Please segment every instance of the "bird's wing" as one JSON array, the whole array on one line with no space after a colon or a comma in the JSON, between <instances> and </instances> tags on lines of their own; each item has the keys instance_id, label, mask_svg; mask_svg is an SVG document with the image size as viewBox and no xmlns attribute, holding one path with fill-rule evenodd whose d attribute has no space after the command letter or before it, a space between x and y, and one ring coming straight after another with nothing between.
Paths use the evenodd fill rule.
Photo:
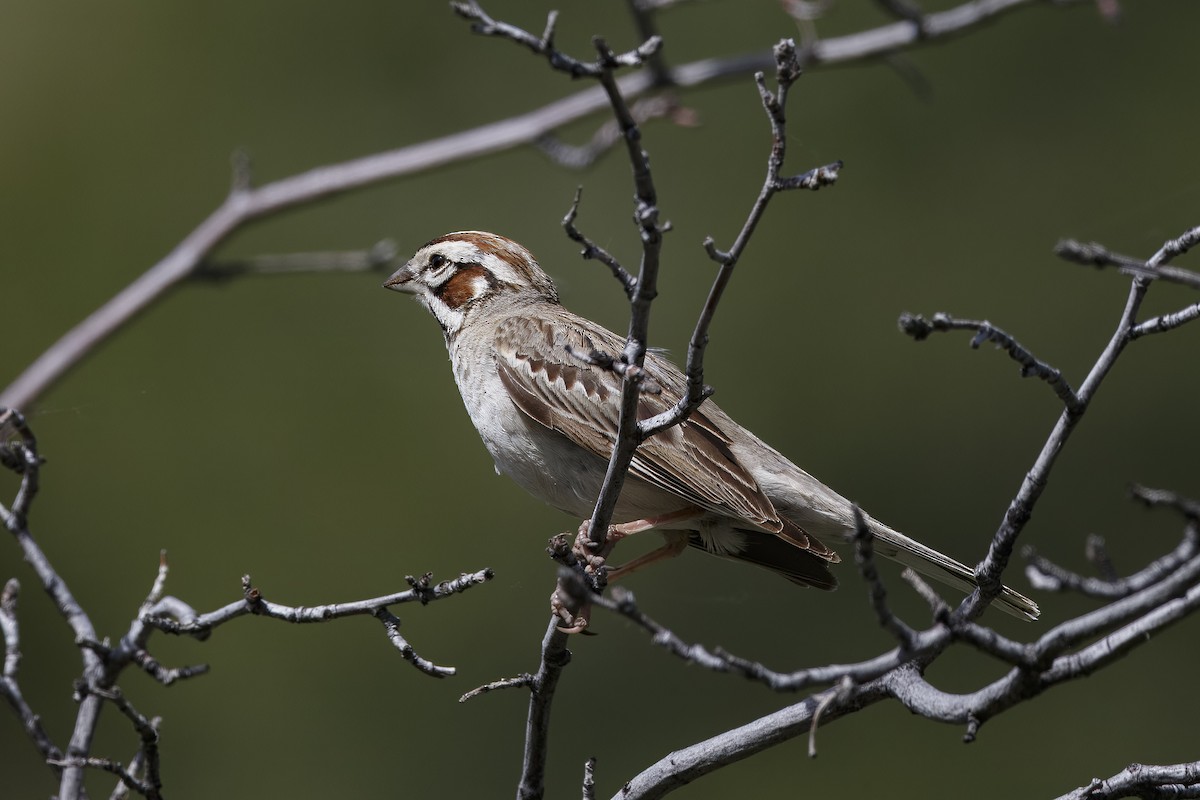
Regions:
<instances>
[{"instance_id":1,"label":"bird's wing","mask_svg":"<svg viewBox=\"0 0 1200 800\"><path fill-rule=\"evenodd\" d=\"M496 332L497 371L513 402L527 416L603 459L609 459L617 435L622 378L572 355L603 351L616 356L624 349L624 339L600 327L523 317L506 320ZM752 475L731 451L729 437L701 407L682 423L648 439L637 449L630 467L630 474L707 510L745 520L761 529L793 538ZM638 406L638 419L647 419L673 406L686 387L682 373L668 362L650 353L645 363L648 374L662 389L660 394L643 393Z\"/></svg>"}]
</instances>

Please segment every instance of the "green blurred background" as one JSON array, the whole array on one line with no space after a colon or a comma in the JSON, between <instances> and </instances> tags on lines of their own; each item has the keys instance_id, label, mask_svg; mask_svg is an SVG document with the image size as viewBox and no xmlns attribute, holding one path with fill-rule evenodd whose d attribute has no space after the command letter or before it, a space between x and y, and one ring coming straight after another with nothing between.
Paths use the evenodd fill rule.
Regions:
<instances>
[{"instance_id":1,"label":"green blurred background","mask_svg":"<svg viewBox=\"0 0 1200 800\"><path fill-rule=\"evenodd\" d=\"M132 670L121 684L141 712L162 716L163 787L170 797L391 796L416 790L503 797L512 793L519 769L526 695L515 690L457 704L466 689L535 667L555 570L542 551L548 535L577 525L498 477L461 408L436 326L422 310L362 274L256 278L180 288L98 351L28 411L48 462L31 522L36 535L104 635L119 636L153 580L160 547L171 555L169 591L206 610L236 599L245 572L276 602L309 605L394 592L407 574L496 569L492 584L427 608L399 607L405 634L424 657L460 668L457 677L434 682L402 662L371 618L300 628L258 619L237 620L203 643L154 637L154 653L167 664L210 662L211 675L164 689ZM923 95L883 62L811 72L791 95L790 171L844 158L847 166L836 188L775 199L714 325L708 375L724 408L792 458L891 524L970 562L978 557L1058 413L1054 395L989 347L973 353L962 335L913 344L894 325L902 311L991 318L1078 384L1112 331L1128 280L1056 261L1049 250L1064 235L1144 256L1200 219L1195 93L1200 5L1183 0L1128 4L1120 24L1105 23L1090 5L1025 10L957 39L900 56L928 85ZM223 2L0 4L0 267L3 291L0 383L10 380L61 334L164 255L223 199L234 149L250 152L260 182L521 113L580 88L514 45L476 37L440 3ZM820 730L817 761L796 740L681 789L680 798L719 798L735 792L990 797L1052 796L1135 762L1194 760L1198 742L1178 686L1194 677L1196 625L1188 622L1090 680L1064 686L985 725L976 743L887 703ZM605 269L579 260L557 224L582 182L582 229L631 264L637 263L627 163L615 152L581 175L523 149L389 184L271 219L235 236L221 255L362 248L391 236L405 253L449 229L489 228L525 242L558 281L566 305L621 330L628 311ZM1198 325L1132 346L1062 457L1024 540L1080 569L1085 534L1107 535L1119 567L1132 570L1174 544L1180 527L1170 514L1137 509L1125 496L1134 481L1200 495L1195 459ZM798 699L680 664L623 621L599 613L596 638L578 638L557 699L549 794L576 796L585 757L595 754L602 797L661 756ZM680 354L714 269L698 245L706 233L728 246L760 184L769 138L750 77L684 95L701 126L645 129L669 234L652 342ZM645 608L680 634L788 669L871 656L888 647L850 567L837 594L802 592L763 573L692 553L629 582ZM0 549L2 575L22 578L22 687L58 743L68 738L79 661L69 634L11 543ZM798 30L774 2L690 4L660 18L671 63L765 48ZM559 45L584 55L595 33L624 48L635 38L621 2L561 4ZM0 720L4 797L47 797L56 787L12 717ZM946 689L968 690L1004 671L974 654L953 652L930 675ZM1028 638L1090 606L1073 598L1041 595L1045 623L993 620L1004 633ZM827 36L885 22L870 2L841 2L817 26ZM128 761L136 738L110 708L95 753ZM490 12L539 32L550 4L493 1ZM1195 302L1195 293L1165 285L1150 292L1153 313ZM895 605L920 623L924 612L888 569ZM566 132L577 141L589 136L599 117ZM110 779L93 775L92 793L107 794Z\"/></svg>"}]
</instances>

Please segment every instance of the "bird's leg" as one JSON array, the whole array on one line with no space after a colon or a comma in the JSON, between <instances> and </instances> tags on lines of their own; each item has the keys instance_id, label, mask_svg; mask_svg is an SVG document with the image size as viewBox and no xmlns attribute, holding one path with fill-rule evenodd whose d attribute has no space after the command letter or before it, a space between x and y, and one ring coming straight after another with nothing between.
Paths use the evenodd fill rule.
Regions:
<instances>
[{"instance_id":1,"label":"bird's leg","mask_svg":"<svg viewBox=\"0 0 1200 800\"><path fill-rule=\"evenodd\" d=\"M590 520L584 520L580 525L572 551L586 574L593 582L593 591L601 591L608 582L663 559L679 555L687 544L687 537L668 534L668 542L664 546L611 570L605 569L607 560L618 541L628 536L673 523L695 518L706 512L693 506L662 515L630 521L609 526L605 537L599 542L592 541ZM591 603L589 598L564 597L561 582L551 599L552 612L565 623L558 630L570 633L585 632L590 620Z\"/></svg>"},{"instance_id":2,"label":"bird's leg","mask_svg":"<svg viewBox=\"0 0 1200 800\"><path fill-rule=\"evenodd\" d=\"M673 523L696 518L704 514L705 510L692 506L653 517L643 518L609 526L605 538L598 542L592 540L590 533L590 520L584 520L579 527L573 550L574 554L585 564L587 573L592 576L603 566L618 542L625 537ZM682 551L682 545L670 543L652 556L648 554L619 569L627 574L630 566L641 566L663 558L675 555Z\"/></svg>"},{"instance_id":3,"label":"bird's leg","mask_svg":"<svg viewBox=\"0 0 1200 800\"><path fill-rule=\"evenodd\" d=\"M703 515L705 511L692 505L674 512L652 517L627 522L609 526L607 538L612 541L618 541L624 537L662 526L670 523L692 519Z\"/></svg>"},{"instance_id":4,"label":"bird's leg","mask_svg":"<svg viewBox=\"0 0 1200 800\"><path fill-rule=\"evenodd\" d=\"M551 599L552 613L565 623L557 628L564 633L586 633L589 625L592 606L590 597L567 597L561 580ZM640 556L618 567L609 569L605 573L606 583L614 581L656 562L677 556L685 549L688 543L687 535L679 531L667 531L667 543L661 547ZM585 570L589 575L594 575L599 568L605 566L605 558L592 552L590 539L586 537L587 521L578 536L575 551L586 565ZM611 541L604 544L605 551L611 551L615 541Z\"/></svg>"},{"instance_id":5,"label":"bird's leg","mask_svg":"<svg viewBox=\"0 0 1200 800\"><path fill-rule=\"evenodd\" d=\"M681 521L693 519L703 515L705 511L694 506L689 506L682 509L653 517L643 518L609 526L605 538L599 542L593 541L590 535L590 520L584 520L580 525L573 552L585 564L587 573L593 574L606 563L617 542L628 536ZM665 558L678 555L686 545L686 538L678 541L672 536L665 546L608 572L609 580Z\"/></svg>"},{"instance_id":6,"label":"bird's leg","mask_svg":"<svg viewBox=\"0 0 1200 800\"><path fill-rule=\"evenodd\" d=\"M630 561L617 567L610 568L608 572L608 581L612 582L624 577L637 570L662 560L675 557L682 553L688 543L687 535L679 531L664 532L667 537L667 542L661 547L637 557Z\"/></svg>"},{"instance_id":7,"label":"bird's leg","mask_svg":"<svg viewBox=\"0 0 1200 800\"><path fill-rule=\"evenodd\" d=\"M599 542L592 541L590 533L590 520L584 520L579 528L573 552L589 567L589 572L604 564L604 560L610 555L616 543L625 537L673 523L696 518L705 514L704 510L693 506L689 506L679 510L656 516L633 520L609 526L605 538Z\"/></svg>"}]
</instances>

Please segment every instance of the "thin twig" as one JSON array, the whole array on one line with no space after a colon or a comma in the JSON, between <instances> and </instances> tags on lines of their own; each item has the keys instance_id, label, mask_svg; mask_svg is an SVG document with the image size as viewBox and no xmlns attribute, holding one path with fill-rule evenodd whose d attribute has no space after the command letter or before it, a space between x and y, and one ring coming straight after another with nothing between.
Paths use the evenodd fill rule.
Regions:
<instances>
[{"instance_id":1,"label":"thin twig","mask_svg":"<svg viewBox=\"0 0 1200 800\"><path fill-rule=\"evenodd\" d=\"M1119 599L1157 584L1200 553L1200 503L1170 491L1136 486L1132 490L1133 498L1150 506L1161 506L1174 509L1187 520L1182 539L1174 549L1154 560L1137 572L1121 579L1110 566L1105 566L1106 558L1095 554L1098 537L1088 536L1089 561L1100 562L1100 577L1084 576L1063 567L1039 555L1030 546L1024 553L1027 560L1026 574L1034 585L1046 591L1073 591L1089 597L1108 599Z\"/></svg>"},{"instance_id":2,"label":"thin twig","mask_svg":"<svg viewBox=\"0 0 1200 800\"><path fill-rule=\"evenodd\" d=\"M635 284L629 298L631 312L626 344L622 359L626 365L641 370L648 346L648 335L652 303L657 294L657 284L665 226L660 225L657 192L650 168L648 154L641 148L638 124L615 79L613 69L619 62L601 38L593 39L599 56L598 63L604 65L597 77L607 96L627 147L627 155L632 168L635 193L634 223L638 226L642 247L642 258ZM624 380L616 440L590 522L590 537L593 545L602 545L632 458L641 441L637 411L641 391L639 380Z\"/></svg>"},{"instance_id":3,"label":"thin twig","mask_svg":"<svg viewBox=\"0 0 1200 800\"><path fill-rule=\"evenodd\" d=\"M1133 485L1130 490L1131 496L1149 507L1157 507L1161 506L1175 509L1179 513L1192 522L1200 522L1200 501L1182 495L1170 490L1152 488L1139 485Z\"/></svg>"},{"instance_id":4,"label":"thin twig","mask_svg":"<svg viewBox=\"0 0 1200 800\"><path fill-rule=\"evenodd\" d=\"M39 715L35 713L26 700L20 688L18 674L21 660L20 643L20 628L16 613L20 589L20 585L16 578L10 578L0 593L0 636L3 636L5 650L3 671L0 675L0 692L13 710L25 732L46 762L62 758L62 750L54 744Z\"/></svg>"},{"instance_id":5,"label":"thin twig","mask_svg":"<svg viewBox=\"0 0 1200 800\"><path fill-rule=\"evenodd\" d=\"M608 120L599 127L588 142L582 145L571 145L563 141L557 134L550 133L538 138L534 145L555 163L568 169L581 170L590 166L621 142L621 130L615 120ZM677 98L672 93L640 99L631 106L631 112L640 125L655 119L667 118L677 126L692 127L698 123L695 112L680 106Z\"/></svg>"},{"instance_id":6,"label":"thin twig","mask_svg":"<svg viewBox=\"0 0 1200 800\"><path fill-rule=\"evenodd\" d=\"M640 0L626 0L626 4L633 19L640 41L648 41L662 38L659 34L656 16L658 9ZM651 76L655 85L661 87L671 85L671 74L666 62L663 52L660 47L652 53L646 60L647 70Z\"/></svg>"},{"instance_id":7,"label":"thin twig","mask_svg":"<svg viewBox=\"0 0 1200 800\"><path fill-rule=\"evenodd\" d=\"M539 38L515 25L494 19L484 11L478 2L469 0L465 2L452 2L451 7L455 13L473 22L472 30L480 35L501 37L526 46L536 54L545 56L553 69L564 72L575 78L583 77L600 78L605 71L617 67L638 67L662 47L662 37L651 36L635 49L621 54L610 53L607 58L594 62L585 62L572 57L554 46L554 36L557 12L552 11L548 16L544 33Z\"/></svg>"},{"instance_id":8,"label":"thin twig","mask_svg":"<svg viewBox=\"0 0 1200 800\"><path fill-rule=\"evenodd\" d=\"M396 244L390 240L384 240L364 251L314 252L279 254L266 254L238 260L204 261L200 263L191 277L196 280L205 280L219 282L246 276L265 276L321 272L382 272L392 269L397 255Z\"/></svg>"},{"instance_id":9,"label":"thin twig","mask_svg":"<svg viewBox=\"0 0 1200 800\"><path fill-rule=\"evenodd\" d=\"M1188 526L1186 536L1174 550L1156 559L1141 570L1123 578L1099 578L1084 576L1062 567L1030 550L1028 557L1030 561L1025 572L1034 586L1044 591L1075 592L1088 597L1107 599L1119 599L1158 583L1200 552L1200 534L1195 524Z\"/></svg>"},{"instance_id":10,"label":"thin twig","mask_svg":"<svg viewBox=\"0 0 1200 800\"><path fill-rule=\"evenodd\" d=\"M1156 798L1200 798L1200 761L1170 765L1158 765L1132 764L1120 772L1107 779L1093 779L1089 784L1061 796L1056 800L1114 800L1127 797Z\"/></svg>"},{"instance_id":11,"label":"thin twig","mask_svg":"<svg viewBox=\"0 0 1200 800\"><path fill-rule=\"evenodd\" d=\"M32 535L28 527L28 513L39 487L39 476L42 459L37 447L37 441L22 415L14 409L0 408L0 430L4 431L4 446L15 458L21 474L21 485L10 510L0 505L0 519L15 538L25 560L33 570L54 606L69 626L77 642L99 641L92 621ZM98 720L102 700L94 694L90 694L79 702L74 727L65 754L89 753ZM80 652L83 663L81 680L88 686L104 689L116 678L107 672L103 658L93 649L81 646ZM63 765L58 795L66 800L76 800L82 791L83 767L72 763L67 764L51 759L46 762L56 768ZM27 728L40 750L44 746L37 738L37 728ZM11 441L9 430L16 438Z\"/></svg>"},{"instance_id":12,"label":"thin twig","mask_svg":"<svg viewBox=\"0 0 1200 800\"><path fill-rule=\"evenodd\" d=\"M1096 242L1083 243L1068 239L1059 242L1055 248L1055 254L1068 261L1098 268L1113 267L1128 275L1176 283L1200 289L1200 273L1163 264L1153 264L1113 252ZM1167 244L1171 258L1186 252L1200 242L1200 227L1195 227Z\"/></svg>"},{"instance_id":13,"label":"thin twig","mask_svg":"<svg viewBox=\"0 0 1200 800\"><path fill-rule=\"evenodd\" d=\"M130 775L136 777L146 769L146 753L144 748L138 748L128 765L127 770ZM129 796L130 786L119 779L110 796L110 800L121 800ZM156 730L161 722L161 719L156 717L150 721Z\"/></svg>"},{"instance_id":14,"label":"thin twig","mask_svg":"<svg viewBox=\"0 0 1200 800\"><path fill-rule=\"evenodd\" d=\"M622 286L627 298L632 298L637 288L637 278L629 273L612 254L595 243L580 231L575 225L582 196L582 185L577 190L571 206L561 223L569 239L583 246L580 256L586 260L595 259L608 266L613 275Z\"/></svg>"},{"instance_id":15,"label":"thin twig","mask_svg":"<svg viewBox=\"0 0 1200 800\"><path fill-rule=\"evenodd\" d=\"M1145 335L1168 332L1200 318L1200 301L1177 311L1157 316L1146 320L1133 327L1129 334L1131 340L1139 338Z\"/></svg>"},{"instance_id":16,"label":"thin twig","mask_svg":"<svg viewBox=\"0 0 1200 800\"><path fill-rule=\"evenodd\" d=\"M917 35L923 36L923 24L924 14L918 5L910 0L876 0L877 4L886 11L901 20L909 21L917 27Z\"/></svg>"},{"instance_id":17,"label":"thin twig","mask_svg":"<svg viewBox=\"0 0 1200 800\"><path fill-rule=\"evenodd\" d=\"M584 775L582 785L582 796L583 800L595 800L595 777L596 757L590 757L586 759L584 767Z\"/></svg>"},{"instance_id":18,"label":"thin twig","mask_svg":"<svg viewBox=\"0 0 1200 800\"><path fill-rule=\"evenodd\" d=\"M523 673L516 676L487 683L465 693L458 700L462 703L488 693L499 690L513 688L528 688L534 684L534 676L528 673Z\"/></svg>"},{"instance_id":19,"label":"thin twig","mask_svg":"<svg viewBox=\"0 0 1200 800\"><path fill-rule=\"evenodd\" d=\"M1084 549L1086 559L1091 563L1101 579L1112 582L1118 580L1119 574L1108 550L1104 537L1094 533L1086 535Z\"/></svg>"},{"instance_id":20,"label":"thin twig","mask_svg":"<svg viewBox=\"0 0 1200 800\"><path fill-rule=\"evenodd\" d=\"M816 734L822 716L838 701L845 698L853 689L853 683L848 677L844 677L837 686L833 687L817 696L817 704L812 717L812 721L808 731L808 757L813 758L817 757Z\"/></svg>"},{"instance_id":21,"label":"thin twig","mask_svg":"<svg viewBox=\"0 0 1200 800\"><path fill-rule=\"evenodd\" d=\"M243 578L243 598L213 611L185 619L148 615L144 622L169 634L192 635L210 631L231 620L249 614L253 614L296 624L319 623L348 616L373 615L380 609L395 605L414 602L423 604L448 597L489 581L495 576L491 569L484 569L473 573L463 573L458 578L422 587L417 579L412 580L419 585L407 590L368 599L312 606L288 606L267 601L258 589L251 584L248 575Z\"/></svg>"},{"instance_id":22,"label":"thin twig","mask_svg":"<svg viewBox=\"0 0 1200 800\"><path fill-rule=\"evenodd\" d=\"M1008 353L1010 357L1020 365L1022 377L1038 377L1051 387L1067 409L1078 409L1079 398L1058 369L1038 359L1011 335L987 321L958 319L939 311L927 320L921 315L903 314L899 319L899 328L917 341L922 341L934 332L946 332L956 330L972 330L977 332L970 342L971 348L977 348L986 341L990 341Z\"/></svg>"},{"instance_id":23,"label":"thin twig","mask_svg":"<svg viewBox=\"0 0 1200 800\"><path fill-rule=\"evenodd\" d=\"M49 764L69 770L81 771L85 769L98 769L113 774L126 786L131 790L151 800L157 800L160 796L156 788L148 782L139 779L119 762L103 758L74 756L50 760Z\"/></svg>"},{"instance_id":24,"label":"thin twig","mask_svg":"<svg viewBox=\"0 0 1200 800\"><path fill-rule=\"evenodd\" d=\"M401 620L387 608L378 608L371 614L383 623L387 637L405 660L412 664L417 670L432 677L443 678L455 675L457 670L453 667L440 666L420 656L399 631Z\"/></svg>"},{"instance_id":25,"label":"thin twig","mask_svg":"<svg viewBox=\"0 0 1200 800\"><path fill-rule=\"evenodd\" d=\"M933 588L929 583L910 567L906 567L901 573L901 578L912 587L917 594L924 600L930 609L933 621L946 622L952 609Z\"/></svg>"},{"instance_id":26,"label":"thin twig","mask_svg":"<svg viewBox=\"0 0 1200 800\"><path fill-rule=\"evenodd\" d=\"M879 623L898 643L902 652L908 650L916 638L915 631L896 616L888 606L886 590L875 566L872 535L859 506L855 503L852 508L855 525L854 539L856 564L863 579L868 585L871 604Z\"/></svg>"},{"instance_id":27,"label":"thin twig","mask_svg":"<svg viewBox=\"0 0 1200 800\"><path fill-rule=\"evenodd\" d=\"M776 193L793 189L815 189L835 182L843 165L840 161L788 178L781 178L787 143L786 101L789 89L800 76L800 66L794 42L785 38L773 48L776 88L774 93L768 90L763 72L756 73L755 82L772 132L772 143L763 184L733 244L727 252L718 250L712 237L705 239L704 247L710 258L720 265L689 341L685 373L687 377L686 392L672 408L639 423L639 434L643 440L683 421L714 392L704 381L704 356L708 343L708 333L718 306L738 264L770 202Z\"/></svg>"},{"instance_id":28,"label":"thin twig","mask_svg":"<svg viewBox=\"0 0 1200 800\"><path fill-rule=\"evenodd\" d=\"M517 793L518 800L533 800L544 796L545 768L549 743L549 728L552 703L561 673L571 659L571 653L566 646L569 635L561 630L559 617L552 615L542 642L539 668L533 679L526 726L522 771Z\"/></svg>"},{"instance_id":29,"label":"thin twig","mask_svg":"<svg viewBox=\"0 0 1200 800\"><path fill-rule=\"evenodd\" d=\"M856 683L866 683L905 663L909 658L940 653L952 639L948 628L938 627L916 634L906 650L896 648L872 659L851 664L833 664L787 672L772 670L759 662L734 655L724 650L686 642L672 631L640 610L632 593L619 587L608 596L594 599L597 605L626 617L651 635L651 641L687 662L715 672L737 674L764 685L777 692L797 692L813 686L830 685L848 677Z\"/></svg>"}]
</instances>

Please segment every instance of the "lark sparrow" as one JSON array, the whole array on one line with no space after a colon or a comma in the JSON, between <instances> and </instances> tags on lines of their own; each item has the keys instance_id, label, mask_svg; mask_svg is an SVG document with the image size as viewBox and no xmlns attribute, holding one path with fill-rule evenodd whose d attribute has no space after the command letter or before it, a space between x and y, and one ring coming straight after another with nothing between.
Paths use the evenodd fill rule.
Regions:
<instances>
[{"instance_id":1,"label":"lark sparrow","mask_svg":"<svg viewBox=\"0 0 1200 800\"><path fill-rule=\"evenodd\" d=\"M533 495L576 518L588 519L592 513L616 436L622 378L577 356L595 351L622 353L625 338L561 307L555 286L528 250L512 240L488 232L468 231L447 234L426 244L383 285L411 295L431 313L442 329L457 383L468 413L497 467ZM667 545L621 569L629 570L692 546L712 554L761 566L801 585L832 590L838 583L828 567L841 559L824 541L850 538L855 528L851 503L800 468L707 401L684 422L648 439L636 451L613 518L622 534L655 527L667 536ZM876 552L960 589L975 587L972 569L868 517ZM673 405L686 389L683 372L656 353L648 353L643 368L662 392L642 394L638 413L643 419ZM996 601L1002 609L1020 618L1036 619L1040 610L1032 600L1006 587Z\"/></svg>"}]
</instances>

